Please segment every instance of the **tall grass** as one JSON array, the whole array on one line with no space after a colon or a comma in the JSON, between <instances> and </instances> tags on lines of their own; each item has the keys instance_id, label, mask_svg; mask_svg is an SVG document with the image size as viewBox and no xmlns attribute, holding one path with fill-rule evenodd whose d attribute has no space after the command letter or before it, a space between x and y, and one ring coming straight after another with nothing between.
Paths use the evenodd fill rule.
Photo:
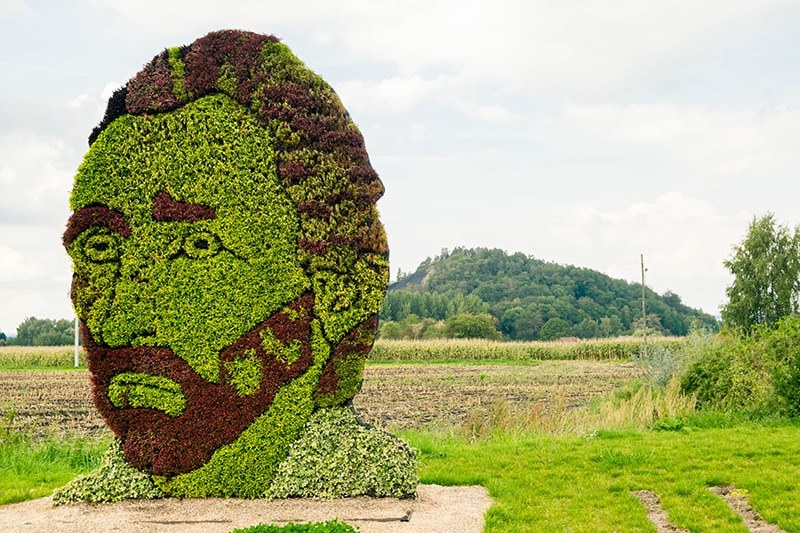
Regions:
<instances>
[{"instance_id":1,"label":"tall grass","mask_svg":"<svg viewBox=\"0 0 800 533\"><path fill-rule=\"evenodd\" d=\"M547 434L556 435L590 435L602 431L634 430L639 431L650 428L663 429L679 429L683 424L683 418L696 413L696 397L681 392L680 382L676 377L663 389L639 382L634 383L610 396L599 400L587 408L577 409L567 409L567 399L562 388L550 402L540 401L523 404L514 404L504 399L495 400L488 404L475 407L468 412L463 423L449 431L473 441L484 439L499 435Z\"/></svg>"},{"instance_id":2,"label":"tall grass","mask_svg":"<svg viewBox=\"0 0 800 533\"><path fill-rule=\"evenodd\" d=\"M53 433L37 438L30 433L10 428L13 415L8 415L0 421L0 505L48 496L54 488L65 484L77 475L90 472L99 466L101 456L111 443L111 437L107 435L100 436L68 435Z\"/></svg>"},{"instance_id":3,"label":"tall grass","mask_svg":"<svg viewBox=\"0 0 800 533\"><path fill-rule=\"evenodd\" d=\"M576 342L504 342L479 339L389 340L377 339L370 354L370 360L379 361L456 361L494 360L513 361L548 360L626 360L638 356L642 348L642 342L638 340L609 340L605 339L583 340ZM683 343L683 338L664 337L651 341L653 346L678 347Z\"/></svg>"}]
</instances>

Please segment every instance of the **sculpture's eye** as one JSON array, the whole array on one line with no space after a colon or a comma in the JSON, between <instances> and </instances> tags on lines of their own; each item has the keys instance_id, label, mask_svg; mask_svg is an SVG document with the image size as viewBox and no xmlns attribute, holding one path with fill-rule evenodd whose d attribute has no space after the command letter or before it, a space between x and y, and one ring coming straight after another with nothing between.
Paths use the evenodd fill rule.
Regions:
<instances>
[{"instance_id":1,"label":"sculpture's eye","mask_svg":"<svg viewBox=\"0 0 800 533\"><path fill-rule=\"evenodd\" d=\"M190 235L184 240L183 249L187 256L193 259L204 259L213 256L222 248L221 243L218 237L212 233L204 231Z\"/></svg>"},{"instance_id":2,"label":"sculpture's eye","mask_svg":"<svg viewBox=\"0 0 800 533\"><path fill-rule=\"evenodd\" d=\"M100 230L88 236L83 243L83 253L89 261L96 263L103 263L117 261L120 255L120 240L122 237L118 234L113 232Z\"/></svg>"}]
</instances>

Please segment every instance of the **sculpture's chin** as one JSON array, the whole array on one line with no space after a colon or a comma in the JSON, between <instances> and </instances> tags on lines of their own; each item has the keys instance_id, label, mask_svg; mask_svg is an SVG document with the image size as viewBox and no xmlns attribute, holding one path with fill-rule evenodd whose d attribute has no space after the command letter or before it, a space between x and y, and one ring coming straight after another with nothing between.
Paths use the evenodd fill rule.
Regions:
<instances>
[{"instance_id":1,"label":"sculpture's chin","mask_svg":"<svg viewBox=\"0 0 800 533\"><path fill-rule=\"evenodd\" d=\"M268 410L279 388L306 372L313 362L310 338L313 303L313 296L309 294L299 298L240 338L220 353L221 368L235 368L237 362L246 358L257 363L254 368L260 368L261 378L245 393L233 374L223 371L218 383L211 383L201 378L187 362L177 357L171 349L160 347L136 347L110 348L95 343L85 326L83 330L87 355L87 364L92 375L94 403L107 424L119 439L126 459L133 466L157 475L175 475L195 470L207 462L216 449L232 442L260 415ZM291 344L298 356L288 361L280 349ZM267 337L274 340L270 344L262 341Z\"/></svg>"}]
</instances>

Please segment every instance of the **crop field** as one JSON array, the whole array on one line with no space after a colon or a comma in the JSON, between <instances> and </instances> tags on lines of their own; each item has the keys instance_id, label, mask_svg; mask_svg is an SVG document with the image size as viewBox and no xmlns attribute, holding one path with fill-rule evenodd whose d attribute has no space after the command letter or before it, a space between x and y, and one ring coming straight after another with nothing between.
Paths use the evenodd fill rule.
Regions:
<instances>
[{"instance_id":1,"label":"crop field","mask_svg":"<svg viewBox=\"0 0 800 533\"><path fill-rule=\"evenodd\" d=\"M585 361L545 361L522 365L476 364L367 364L362 390L355 398L354 405L361 419L373 425L395 430L426 427L443 428L460 425L472 409L502 401L513 407L530 409L536 407L543 412L554 409L569 409L587 404L595 397L606 395L642 373L633 363ZM83 368L74 370L52 369L0 370L0 419L5 419L8 427L42 434L48 432L99 434L107 429L92 405L89 372Z\"/></svg>"},{"instance_id":2,"label":"crop field","mask_svg":"<svg viewBox=\"0 0 800 533\"><path fill-rule=\"evenodd\" d=\"M369 357L375 361L482 361L490 360L513 361L558 360L628 360L638 355L642 349L642 339L595 339L566 342L554 341L550 342L534 341L505 342L480 339L389 340L378 338ZM668 337L657 337L648 341L648 345L672 348L678 347L684 342L684 338Z\"/></svg>"},{"instance_id":3,"label":"crop field","mask_svg":"<svg viewBox=\"0 0 800 533\"><path fill-rule=\"evenodd\" d=\"M18 368L22 367L39 368L74 367L74 347L70 346L0 346L0 368ZM79 352L79 365L85 366L84 351L80 347Z\"/></svg>"},{"instance_id":4,"label":"crop field","mask_svg":"<svg viewBox=\"0 0 800 533\"><path fill-rule=\"evenodd\" d=\"M573 361L543 361L525 365L471 364L437 364L367 365L361 393L354 398L354 405L361 418L368 422L391 430L419 428L442 429L462 424L472 409L506 403L511 408L543 413L554 410L567 410L589 404L593 398L606 395L643 374L635 364L624 362Z\"/></svg>"}]
</instances>

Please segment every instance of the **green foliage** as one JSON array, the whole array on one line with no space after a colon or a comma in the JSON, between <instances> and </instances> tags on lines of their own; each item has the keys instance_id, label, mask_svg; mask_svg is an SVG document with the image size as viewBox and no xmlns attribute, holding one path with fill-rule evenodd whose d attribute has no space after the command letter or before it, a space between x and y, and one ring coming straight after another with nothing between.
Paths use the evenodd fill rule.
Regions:
<instances>
[{"instance_id":1,"label":"green foliage","mask_svg":"<svg viewBox=\"0 0 800 533\"><path fill-rule=\"evenodd\" d=\"M773 214L768 214L760 218L753 218L743 241L735 247L732 257L723 263L734 276L733 284L726 289L729 300L722 308L722 317L725 324L734 329L747 333L759 325L776 325L781 318L800 312L800 227L796 227L792 233L786 226L777 226Z\"/></svg>"},{"instance_id":2,"label":"green foliage","mask_svg":"<svg viewBox=\"0 0 800 533\"><path fill-rule=\"evenodd\" d=\"M563 337L570 337L573 333L572 328L566 320L556 317L551 318L544 324L539 332L539 340L546 341L556 340Z\"/></svg>"},{"instance_id":3,"label":"green foliage","mask_svg":"<svg viewBox=\"0 0 800 533\"><path fill-rule=\"evenodd\" d=\"M262 361L256 355L254 350L250 349L245 351L243 355L232 360L224 364L225 371L228 378L227 382L234 386L237 392L241 396L248 396L256 393L259 389L263 376L263 368Z\"/></svg>"},{"instance_id":4,"label":"green foliage","mask_svg":"<svg viewBox=\"0 0 800 533\"><path fill-rule=\"evenodd\" d=\"M703 342L694 348L688 347L688 366L681 379L683 391L697 395L699 405L707 409L747 413L753 416L800 416L800 318L790 317L779 322L775 325L757 327L748 335L738 335L731 331L726 331Z\"/></svg>"},{"instance_id":5,"label":"green foliage","mask_svg":"<svg viewBox=\"0 0 800 533\"><path fill-rule=\"evenodd\" d=\"M17 328L17 334L16 338L6 339L5 334L2 334L2 340L9 345L32 346L54 346L69 345L74 343L74 321L63 319L56 320L52 319L38 319L35 317L27 317Z\"/></svg>"},{"instance_id":6,"label":"green foliage","mask_svg":"<svg viewBox=\"0 0 800 533\"><path fill-rule=\"evenodd\" d=\"M502 335L496 328L497 319L487 313L478 315L466 314L460 314L449 317L446 321L446 326L445 330L446 336L450 338L461 339L478 338L494 340L499 340Z\"/></svg>"},{"instance_id":7,"label":"green foliage","mask_svg":"<svg viewBox=\"0 0 800 533\"><path fill-rule=\"evenodd\" d=\"M115 407L151 408L159 410L171 417L179 417L186 409L186 399L179 384L165 377L133 372L124 372L114 376L109 386L108 395L111 402Z\"/></svg>"},{"instance_id":8,"label":"green foliage","mask_svg":"<svg viewBox=\"0 0 800 533\"><path fill-rule=\"evenodd\" d=\"M688 360L690 364L680 380L685 393L696 395L700 408L736 411L751 410L765 402L770 394L770 373L760 353L753 349L752 343L729 332L725 332L717 337L714 343L709 343L698 353L691 355Z\"/></svg>"},{"instance_id":9,"label":"green foliage","mask_svg":"<svg viewBox=\"0 0 800 533\"><path fill-rule=\"evenodd\" d=\"M168 58L171 69L172 85L172 90L180 102L186 102L190 96L186 91L184 87L185 65L180 56L181 52L180 47L173 47L168 50Z\"/></svg>"},{"instance_id":10,"label":"green foliage","mask_svg":"<svg viewBox=\"0 0 800 533\"><path fill-rule=\"evenodd\" d=\"M278 468L273 483L266 492L266 496L272 498L303 497L338 498L362 495L405 498L415 496L417 483L415 456L406 444L394 437L379 430L360 425L351 410L346 407L318 410L306 425L300 438L291 445L288 456Z\"/></svg>"},{"instance_id":11,"label":"green foliage","mask_svg":"<svg viewBox=\"0 0 800 533\"><path fill-rule=\"evenodd\" d=\"M794 316L780 321L772 331L761 332L759 346L766 359L774 362L774 367L772 379L778 406L790 416L800 417L800 317Z\"/></svg>"},{"instance_id":12,"label":"green foliage","mask_svg":"<svg viewBox=\"0 0 800 533\"><path fill-rule=\"evenodd\" d=\"M112 347L145 344L170 347L208 381L217 382L220 376L218 352L310 287L310 281L296 259L298 222L295 208L283 195L275 171L268 133L249 112L226 96L218 95L193 102L171 113L146 117L122 116L102 132L80 167L70 204L75 211L98 203L123 214L133 230L131 236L124 239L104 227L83 232L68 246L76 273L84 281L76 295L76 309L95 339ZM212 219L193 222L158 222L153 220L154 198L162 191L167 191L174 199L210 207L218 214ZM108 259L91 256L92 238L107 236L106 251L117 250ZM152 331L154 319L160 323L153 336L141 337L141 331ZM207 244L200 254L195 245L201 237ZM224 174L224 193L218 177ZM132 184L128 176L138 176Z\"/></svg>"},{"instance_id":13,"label":"green foliage","mask_svg":"<svg viewBox=\"0 0 800 533\"><path fill-rule=\"evenodd\" d=\"M77 477L63 487L56 489L53 493L53 500L55 504L62 504L81 501L97 503L107 503L131 499L152 499L165 497L164 493L155 485L149 475L133 468L125 461L119 444L115 441L103 457L99 469L90 473Z\"/></svg>"},{"instance_id":14,"label":"green foliage","mask_svg":"<svg viewBox=\"0 0 800 533\"><path fill-rule=\"evenodd\" d=\"M268 525L262 524L245 528L234 529L231 533L357 533L359 530L353 526L336 520L331 521L301 524L295 524L291 522L283 526Z\"/></svg>"},{"instance_id":15,"label":"green foliage","mask_svg":"<svg viewBox=\"0 0 800 533\"><path fill-rule=\"evenodd\" d=\"M388 321L381 322L378 336L383 339L390 340L410 340L433 339L440 339L447 338L448 334L445 321L429 318L421 319L416 315L413 314L406 317L402 322Z\"/></svg>"},{"instance_id":16,"label":"green foliage","mask_svg":"<svg viewBox=\"0 0 800 533\"><path fill-rule=\"evenodd\" d=\"M457 248L451 252L444 250L440 256L424 261L413 274L408 274L390 286L379 315L385 324L390 321L403 324L415 314L417 323L424 319L443 320L461 313L479 314L488 313L494 317L505 340L542 340L553 337L548 327L542 335L542 327L551 319L561 319L569 325L570 333L560 324L561 336L577 336L581 338L610 337L631 333L640 314L642 293L640 285L614 279L593 270L544 262L521 253L507 254L501 250L480 248L473 249ZM712 329L717 329L717 321L711 316L683 305L678 295L668 292L661 296L648 289L646 293L646 305L653 318L647 318L653 324L659 323L666 335L682 336L688 333L694 321ZM393 326L386 332L396 338L397 328ZM413 338L403 334L401 338Z\"/></svg>"}]
</instances>

